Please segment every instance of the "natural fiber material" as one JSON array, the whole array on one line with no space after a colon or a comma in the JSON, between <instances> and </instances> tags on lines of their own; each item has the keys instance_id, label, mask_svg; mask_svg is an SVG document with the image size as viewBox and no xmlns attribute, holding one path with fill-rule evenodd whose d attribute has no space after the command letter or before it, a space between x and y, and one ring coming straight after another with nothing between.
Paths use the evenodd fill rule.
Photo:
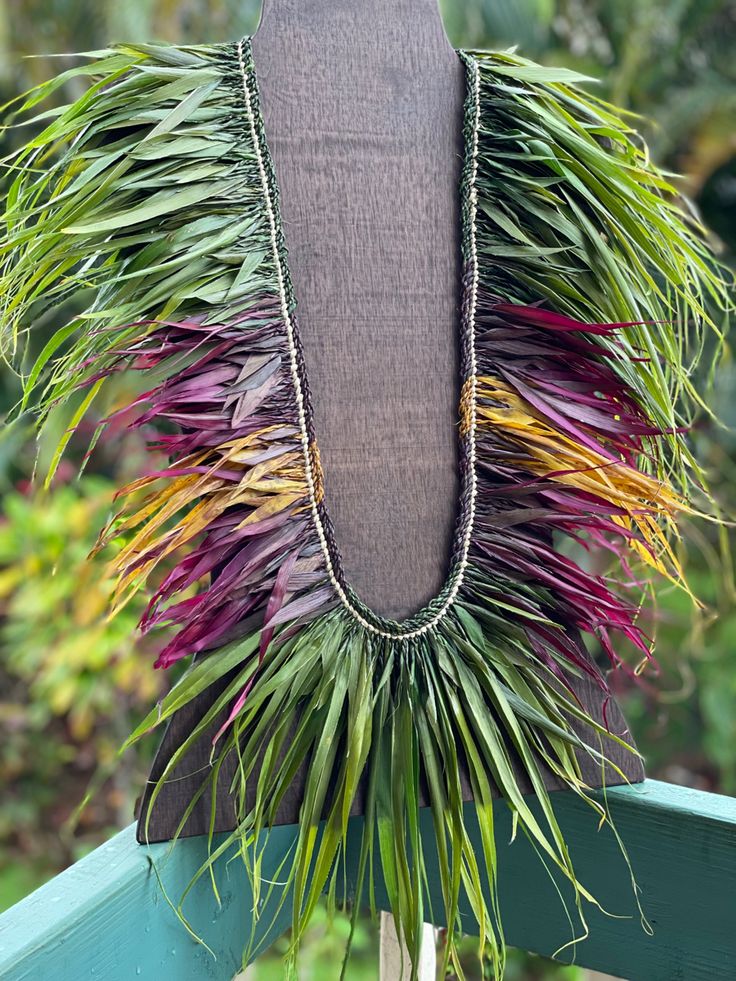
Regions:
<instances>
[{"instance_id":1,"label":"natural fiber material","mask_svg":"<svg viewBox=\"0 0 736 981\"><path fill-rule=\"evenodd\" d=\"M447 923L457 925L459 892L466 891L480 927L480 948L502 974L505 948L498 906L492 796L500 792L541 857L571 881L583 927L583 900L596 902L576 876L540 772L547 767L607 821L607 807L580 778L579 753L587 753L606 767L605 742L626 743L580 709L570 680L585 671L606 691L606 675L586 655L578 630L597 638L615 665L651 653L638 613L649 583L635 568L683 583L675 549L675 519L703 489L687 440L687 427L700 400L692 375L716 310L728 307L726 286L697 226L616 110L577 88L583 78L505 53L459 50L466 71L461 188L463 295L460 330L463 389L458 412L462 485L450 574L439 596L405 622L390 621L369 610L346 582L330 520L279 207L279 190L265 134L250 38L238 44L206 46L121 45L30 93L20 109L23 120L73 73L90 77L88 92L63 109L37 118L43 126L8 162L18 171L6 200L0 287L6 353L22 350L35 317L85 289L88 305L47 343L27 377L24 407L67 422L56 463L72 431L120 371L141 376L141 393L130 406L107 406L104 426L123 413L171 463L120 490L122 510L101 536L118 576L117 605L144 587L152 595L140 628L170 631L157 668L197 654L189 671L131 736L131 743L227 676L222 694L172 759L148 804L190 746L226 711L199 794L215 787L226 759L238 759L231 792L239 826L198 875L228 848L239 847L259 897L258 835L269 826L295 772L307 765L298 843L282 876L295 901L290 970L314 905L326 887L332 895L357 784L367 778L359 889L374 860L381 862L393 912L415 962L426 912L418 802L426 793L433 817ZM470 776L485 848L474 855L463 819L460 764ZM613 557L619 579L583 568L565 541ZM522 795L511 759L519 759L542 807L540 822ZM462 977L452 933L445 956ZM594 736L589 746L577 733L582 722Z\"/></svg>"}]
</instances>

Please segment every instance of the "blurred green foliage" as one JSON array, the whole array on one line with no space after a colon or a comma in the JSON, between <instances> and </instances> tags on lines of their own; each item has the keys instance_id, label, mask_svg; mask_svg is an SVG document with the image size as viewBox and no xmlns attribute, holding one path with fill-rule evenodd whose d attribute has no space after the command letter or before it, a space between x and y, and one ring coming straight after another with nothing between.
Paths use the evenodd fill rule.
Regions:
<instances>
[{"instance_id":1,"label":"blurred green foliage","mask_svg":"<svg viewBox=\"0 0 736 981\"><path fill-rule=\"evenodd\" d=\"M135 624L142 610L133 603L112 621L104 616L110 588L101 559L86 560L99 529L112 514L112 491L139 469L144 450L141 437L130 436L99 447L82 479L71 480L72 466L62 467L48 493L31 484L36 449L23 419L0 439L0 728L0 781L5 789L0 814L0 909L7 906L131 819L132 800L144 781L149 758L116 759L116 747L163 688L164 679L151 668L153 649L136 641ZM727 0L446 0L441 5L447 31L454 45L486 47L518 46L522 53L548 63L565 64L600 78L599 92L644 117L635 120L659 162L686 176L682 186L700 209L726 258L736 256L736 62L732 52L736 27L736 4ZM659 595L658 657L661 674L636 687L618 678L616 688L652 776L736 794L736 608L732 579L718 551L726 542L714 526L694 525L685 531L690 547L688 574L695 593L709 605L705 615L695 615L687 595L667 588ZM253 0L0 0L0 102L72 63L68 52L97 49L114 40L218 41L256 30L260 2ZM734 368L728 361L717 377L710 403L726 427L704 424L694 437L725 511L733 513L736 413ZM340 919L329 927L323 910L314 922L304 961L304 977L327 978L339 959L345 925ZM583 972L514 953L507 979L583 979ZM358 934L352 980L375 977L376 927L366 920ZM0 406L8 411L18 396L17 380L6 370L0 395ZM73 816L92 778L103 788L78 821ZM277 978L277 962L266 958L257 965L257 981Z\"/></svg>"},{"instance_id":2,"label":"blurred green foliage","mask_svg":"<svg viewBox=\"0 0 736 981\"><path fill-rule=\"evenodd\" d=\"M0 680L3 689L0 699L0 781L5 789L0 815L0 863L12 871L0 879L0 904L8 905L98 841L102 835L130 822L134 797L145 780L147 759L117 759L118 746L162 692L161 676L150 669L150 651L136 641L136 626L143 602L129 604L113 621L106 618L113 584L99 562L86 560L99 529L108 518L115 485L109 477L91 474L78 482L59 483L47 492L21 484L3 494L3 519L0 523ZM72 819L90 780L110 772L104 793L97 796L77 827Z\"/></svg>"},{"instance_id":3,"label":"blurred green foliage","mask_svg":"<svg viewBox=\"0 0 736 981\"><path fill-rule=\"evenodd\" d=\"M6 520L0 526L0 601L5 605L0 635L6 670L27 685L38 723L46 726L54 715L67 717L71 737L79 741L90 738L97 720L119 714L122 699L146 704L159 693L152 672L142 671L135 643L135 627L141 609L130 605L108 623L105 616L113 587L95 562L86 562L91 532L106 522L114 489L108 479L93 475L82 482L59 486L50 493L9 492L2 501Z\"/></svg>"}]
</instances>

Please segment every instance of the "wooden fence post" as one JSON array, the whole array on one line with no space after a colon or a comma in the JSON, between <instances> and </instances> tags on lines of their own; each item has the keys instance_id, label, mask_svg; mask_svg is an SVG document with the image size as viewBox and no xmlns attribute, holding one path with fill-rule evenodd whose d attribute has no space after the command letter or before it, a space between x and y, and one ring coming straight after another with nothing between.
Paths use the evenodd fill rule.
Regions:
<instances>
[{"instance_id":1,"label":"wooden fence post","mask_svg":"<svg viewBox=\"0 0 736 981\"><path fill-rule=\"evenodd\" d=\"M410 961L407 947L399 941L393 916L386 912L381 912L380 921L380 981L406 981L410 976ZM419 981L436 981L436 930L432 925L424 923L418 975Z\"/></svg>"}]
</instances>

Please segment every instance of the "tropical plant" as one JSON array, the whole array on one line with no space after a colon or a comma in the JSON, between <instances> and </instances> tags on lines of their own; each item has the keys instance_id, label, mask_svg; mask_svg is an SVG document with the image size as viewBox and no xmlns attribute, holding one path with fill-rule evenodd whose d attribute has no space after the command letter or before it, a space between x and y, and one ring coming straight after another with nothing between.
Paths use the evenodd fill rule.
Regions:
<instances>
[{"instance_id":1,"label":"tropical plant","mask_svg":"<svg viewBox=\"0 0 736 981\"><path fill-rule=\"evenodd\" d=\"M22 402L63 432L48 467L51 480L73 434L120 373L141 375L141 392L128 406L133 430L154 426L149 443L171 462L121 489L126 502L105 538L116 546L116 608L122 608L151 580L153 595L140 620L143 629L176 628L156 662L164 668L193 653L207 652L134 731L133 742L218 680L236 674L168 763L148 802L149 810L177 761L225 707L211 769L192 802L216 784L226 760L235 756L237 828L196 875L205 874L222 850L236 844L260 894L261 882L248 843L271 824L293 773L307 768L299 841L285 881L295 899L289 966L325 886L333 896L348 820L363 770L368 774L358 890L377 843L391 906L416 966L425 903L423 846L419 830L420 770L431 803L447 922L456 924L461 883L481 924L480 950L502 974L506 955L498 915L491 778L540 852L571 882L583 927L582 899L594 900L575 876L538 761L607 819L609 811L589 794L575 752L601 753L581 741L570 720L579 719L601 736L617 739L567 695L565 672L589 672L605 690L608 684L567 626L595 635L615 665L624 662L609 633L648 653L636 606L556 548L557 535L610 550L630 582L633 559L679 583L683 576L668 533L703 483L686 432L695 410L709 408L692 378L709 330L720 339L730 293L696 223L618 111L579 88L585 78L504 53L467 55L464 194L477 173L478 218L462 211L465 262L486 261L474 278L474 351L461 402L463 449L478 452L482 474L473 527L467 515L452 577L434 604L404 625L373 615L332 572L318 457L299 386L289 394L300 363L288 313L293 307L278 218L243 191L261 176L268 210L276 198L250 48L239 46L120 45L33 89L20 104L19 119L31 114L33 132L15 154L0 250L6 351L22 348L38 307L63 309L83 288L89 302L60 325L29 368ZM469 769L485 849L476 857L464 823L458 745ZM68 80L87 76L86 94L47 117L38 107ZM533 816L511 764L511 744L542 807L542 823ZM443 956L461 978L463 969L452 929ZM161 579L158 566L169 559L176 565ZM258 789L254 804L244 791L253 779ZM94 430L94 443L116 411Z\"/></svg>"},{"instance_id":2,"label":"tropical plant","mask_svg":"<svg viewBox=\"0 0 736 981\"><path fill-rule=\"evenodd\" d=\"M149 749L137 759L117 759L121 742L146 706L163 694L162 676L145 670L145 652L137 642L135 626L143 608L136 602L112 621L107 616L113 583L100 564L87 561L100 523L108 517L113 486L107 477L89 475L74 483L59 483L46 493L23 487L5 492L0 530L0 716L4 732L0 754L0 780L4 788L0 820L0 865L4 868L0 907L4 907L79 855L80 849L100 841L110 829L128 823L150 754ZM74 830L75 811L84 798L91 780L103 787Z\"/></svg>"}]
</instances>

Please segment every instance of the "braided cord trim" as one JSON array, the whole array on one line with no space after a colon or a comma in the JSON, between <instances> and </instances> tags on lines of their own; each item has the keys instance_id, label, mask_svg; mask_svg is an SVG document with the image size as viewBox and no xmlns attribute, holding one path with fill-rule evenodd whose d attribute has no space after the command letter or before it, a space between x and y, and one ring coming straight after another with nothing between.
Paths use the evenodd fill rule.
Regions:
<instances>
[{"instance_id":1,"label":"braided cord trim","mask_svg":"<svg viewBox=\"0 0 736 981\"><path fill-rule=\"evenodd\" d=\"M463 380L460 410L460 450L461 492L455 526L450 572L440 592L418 612L402 621L382 617L365 605L346 580L325 497L306 368L296 312L297 304L288 263L288 255L279 205L280 189L265 131L260 91L250 36L244 36L236 47L242 80L245 108L260 175L268 221L282 315L285 327L309 499L314 525L322 548L328 576L342 604L357 622L371 633L390 639L412 639L432 629L450 609L463 583L474 524L477 489L476 459L477 389L477 370L475 346L475 316L477 300L478 268L476 237L478 136L480 116L480 84L477 60L465 49L455 49L464 66L466 83L462 130L464 149L461 182L461 240L463 260L460 357Z\"/></svg>"}]
</instances>

